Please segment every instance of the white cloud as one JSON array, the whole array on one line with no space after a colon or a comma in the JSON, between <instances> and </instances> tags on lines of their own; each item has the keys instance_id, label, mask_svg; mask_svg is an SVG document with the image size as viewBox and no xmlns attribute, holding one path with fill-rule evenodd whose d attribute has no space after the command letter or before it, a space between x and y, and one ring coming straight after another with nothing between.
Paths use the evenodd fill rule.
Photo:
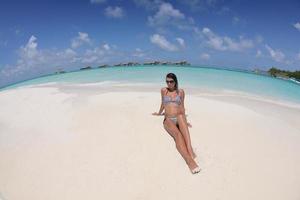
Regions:
<instances>
[{"instance_id":1,"label":"white cloud","mask_svg":"<svg viewBox=\"0 0 300 200\"><path fill-rule=\"evenodd\" d=\"M98 61L100 59L105 55L105 51L103 49L99 48L96 48L92 50L88 50L85 52L85 56L82 58L82 62L84 63L88 63L89 64L94 63Z\"/></svg>"},{"instance_id":2,"label":"white cloud","mask_svg":"<svg viewBox=\"0 0 300 200\"><path fill-rule=\"evenodd\" d=\"M105 9L105 14L107 17L114 18L121 18L125 16L124 10L120 7L116 6L117 7L112 7L110 6Z\"/></svg>"},{"instance_id":3,"label":"white cloud","mask_svg":"<svg viewBox=\"0 0 300 200\"><path fill-rule=\"evenodd\" d=\"M254 45L252 40L248 39L244 39L244 38L240 36L238 41L226 36L224 37L219 36L211 31L209 28L206 27L202 29L202 33L207 40L206 41L207 45L212 48L216 50L223 51L229 50L230 51L242 51L246 49L252 48Z\"/></svg>"},{"instance_id":4,"label":"white cloud","mask_svg":"<svg viewBox=\"0 0 300 200\"><path fill-rule=\"evenodd\" d=\"M103 45L103 48L106 50L110 50L111 48L107 43Z\"/></svg>"},{"instance_id":5,"label":"white cloud","mask_svg":"<svg viewBox=\"0 0 300 200\"><path fill-rule=\"evenodd\" d=\"M206 28L203 28L202 32L207 38L208 39L207 44L212 48L218 50L222 50L222 51L227 49L227 47L225 46L223 38L220 37L214 34L210 29L205 27Z\"/></svg>"},{"instance_id":6,"label":"white cloud","mask_svg":"<svg viewBox=\"0 0 300 200\"><path fill-rule=\"evenodd\" d=\"M150 37L150 41L154 44L167 51L176 51L178 50L177 46L176 46L168 41L164 36L157 34L155 34Z\"/></svg>"},{"instance_id":7,"label":"white cloud","mask_svg":"<svg viewBox=\"0 0 300 200\"><path fill-rule=\"evenodd\" d=\"M37 38L33 35L32 35L29 40L25 46L24 48L23 46L19 49L21 49L21 56L25 58L33 58L38 55L37 46L38 46L37 42Z\"/></svg>"},{"instance_id":8,"label":"white cloud","mask_svg":"<svg viewBox=\"0 0 300 200\"><path fill-rule=\"evenodd\" d=\"M177 18L183 18L185 17L183 13L182 13L178 10L173 8L173 6L169 3L162 3L160 6L159 10L156 14L155 17L158 18L167 16Z\"/></svg>"},{"instance_id":9,"label":"white cloud","mask_svg":"<svg viewBox=\"0 0 300 200\"><path fill-rule=\"evenodd\" d=\"M39 49L38 40L33 34L28 40L25 45L22 45L18 50L18 58L16 63L12 65L6 65L0 69L0 87L18 81L30 78L38 77L38 76L46 74L53 73L59 69L68 70L73 70L78 69L83 66L90 65L109 64L109 62L120 60L124 60L124 58L132 58L132 52L124 52L118 51L117 46L106 43L103 44L98 47L87 48L91 46L86 46L85 49L82 49L78 52L74 49L70 47L65 49ZM81 38L85 41L91 41L86 39L87 37L81 34ZM141 57L143 52L138 50L137 51Z\"/></svg>"},{"instance_id":10,"label":"white cloud","mask_svg":"<svg viewBox=\"0 0 300 200\"><path fill-rule=\"evenodd\" d=\"M112 48L111 48L109 44L105 44L100 47L97 47L93 49L87 49L84 54L81 58L81 62L85 64L94 64L107 62L109 59L111 55L112 57L115 53Z\"/></svg>"},{"instance_id":11,"label":"white cloud","mask_svg":"<svg viewBox=\"0 0 300 200\"><path fill-rule=\"evenodd\" d=\"M98 4L105 3L107 1L105 0L91 0L89 1L93 4Z\"/></svg>"},{"instance_id":12,"label":"white cloud","mask_svg":"<svg viewBox=\"0 0 300 200\"><path fill-rule=\"evenodd\" d=\"M247 25L247 21L244 19L238 16L234 16L232 19L232 24L235 25L243 26Z\"/></svg>"},{"instance_id":13,"label":"white cloud","mask_svg":"<svg viewBox=\"0 0 300 200\"><path fill-rule=\"evenodd\" d=\"M164 33L172 31L168 28L176 28L182 30L191 30L194 28L195 20L191 17L187 16L182 12L178 9L174 8L172 4L168 2L164 2L160 0L153 0L151 4L151 5L155 5L152 10L153 10L157 11L152 16L148 16L148 25L156 29L157 32ZM142 2L149 2L149 0L139 0Z\"/></svg>"},{"instance_id":14,"label":"white cloud","mask_svg":"<svg viewBox=\"0 0 300 200\"><path fill-rule=\"evenodd\" d=\"M140 48L136 48L132 55L134 57L139 57L140 58L145 56L146 55Z\"/></svg>"},{"instance_id":15,"label":"white cloud","mask_svg":"<svg viewBox=\"0 0 300 200\"><path fill-rule=\"evenodd\" d=\"M185 19L185 15L178 10L174 8L173 7L170 3L162 3L159 8L159 9L155 15L153 16L149 16L148 19L148 23L152 26L162 26L166 24L173 23L178 23L179 20Z\"/></svg>"},{"instance_id":16,"label":"white cloud","mask_svg":"<svg viewBox=\"0 0 300 200\"><path fill-rule=\"evenodd\" d=\"M78 36L72 39L71 43L71 47L73 48L77 48L85 44L91 44L91 41L87 33L82 32L78 32Z\"/></svg>"},{"instance_id":17,"label":"white cloud","mask_svg":"<svg viewBox=\"0 0 300 200\"><path fill-rule=\"evenodd\" d=\"M296 29L300 31L300 22L298 22L292 25L296 28Z\"/></svg>"},{"instance_id":18,"label":"white cloud","mask_svg":"<svg viewBox=\"0 0 300 200\"><path fill-rule=\"evenodd\" d=\"M68 48L64 50L57 53L56 55L60 58L65 59L69 59L69 61L73 63L74 62L78 60L80 58L77 58L77 53L72 49Z\"/></svg>"},{"instance_id":19,"label":"white cloud","mask_svg":"<svg viewBox=\"0 0 300 200\"><path fill-rule=\"evenodd\" d=\"M279 50L275 50L270 47L271 46L265 45L265 47L268 51L273 60L275 60L277 62L285 62L285 54Z\"/></svg>"},{"instance_id":20,"label":"white cloud","mask_svg":"<svg viewBox=\"0 0 300 200\"><path fill-rule=\"evenodd\" d=\"M18 51L19 59L18 57L16 68L15 70L21 72L30 68L35 67L35 66L43 63L47 60L48 52L44 52L38 49L38 47L37 38L33 35L32 35L25 46L21 46Z\"/></svg>"},{"instance_id":21,"label":"white cloud","mask_svg":"<svg viewBox=\"0 0 300 200\"><path fill-rule=\"evenodd\" d=\"M77 54L75 51L69 48L64 50L42 50L38 49L37 39L33 34L29 39L25 46L21 46L18 51L18 59L16 65L8 65L3 68L0 72L0 77L7 77L0 80L0 85L3 85L21 78L29 77L33 74L41 74L48 73L51 71L53 72L57 66L67 66L73 63L78 61Z\"/></svg>"},{"instance_id":22,"label":"white cloud","mask_svg":"<svg viewBox=\"0 0 300 200\"><path fill-rule=\"evenodd\" d=\"M185 47L185 43L184 39L180 38L176 38L177 43L178 42L180 46L184 48Z\"/></svg>"},{"instance_id":23,"label":"white cloud","mask_svg":"<svg viewBox=\"0 0 300 200\"><path fill-rule=\"evenodd\" d=\"M262 53L261 50L258 49L256 53L256 57L262 57Z\"/></svg>"},{"instance_id":24,"label":"white cloud","mask_svg":"<svg viewBox=\"0 0 300 200\"><path fill-rule=\"evenodd\" d=\"M201 59L204 60L209 60L210 59L210 55L206 53L202 53L200 56Z\"/></svg>"},{"instance_id":25,"label":"white cloud","mask_svg":"<svg viewBox=\"0 0 300 200\"><path fill-rule=\"evenodd\" d=\"M21 46L19 50L19 58L17 62L17 68L21 71L25 71L30 69L41 68L52 68L57 65L64 65L68 63L72 63L78 61L77 54L73 49L68 48L64 50L42 50L38 49L38 45L36 36L31 36L29 40L25 46Z\"/></svg>"},{"instance_id":26,"label":"white cloud","mask_svg":"<svg viewBox=\"0 0 300 200\"><path fill-rule=\"evenodd\" d=\"M37 39L33 34L29 39L26 45L20 47L18 51L18 55L19 57L15 65L8 65L1 69L0 73L0 77L8 77L5 80L1 78L0 85L13 80L17 79L21 77L26 76L49 73L53 73L58 67L65 68L79 66L89 63L95 64L102 63L107 60L114 55L116 55L112 48L109 44L105 44L99 47L92 49L86 49L84 53L78 54L73 48L68 48L60 50L54 49L38 49L38 44ZM89 41L86 34L80 34L76 39L81 38L80 41Z\"/></svg>"}]
</instances>

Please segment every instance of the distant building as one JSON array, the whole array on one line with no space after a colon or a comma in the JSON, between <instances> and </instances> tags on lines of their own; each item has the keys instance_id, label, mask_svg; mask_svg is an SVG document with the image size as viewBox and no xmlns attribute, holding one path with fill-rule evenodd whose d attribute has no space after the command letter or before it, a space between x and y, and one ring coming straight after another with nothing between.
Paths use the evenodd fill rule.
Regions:
<instances>
[{"instance_id":1,"label":"distant building","mask_svg":"<svg viewBox=\"0 0 300 200\"><path fill-rule=\"evenodd\" d=\"M60 68L53 74L57 74L66 73L62 68Z\"/></svg>"},{"instance_id":2,"label":"distant building","mask_svg":"<svg viewBox=\"0 0 300 200\"><path fill-rule=\"evenodd\" d=\"M80 70L84 70L91 69L93 68L91 66L87 66L87 67L80 68Z\"/></svg>"},{"instance_id":3,"label":"distant building","mask_svg":"<svg viewBox=\"0 0 300 200\"><path fill-rule=\"evenodd\" d=\"M108 65L106 64L105 65L101 65L97 67L99 68L101 68L108 67Z\"/></svg>"}]
</instances>

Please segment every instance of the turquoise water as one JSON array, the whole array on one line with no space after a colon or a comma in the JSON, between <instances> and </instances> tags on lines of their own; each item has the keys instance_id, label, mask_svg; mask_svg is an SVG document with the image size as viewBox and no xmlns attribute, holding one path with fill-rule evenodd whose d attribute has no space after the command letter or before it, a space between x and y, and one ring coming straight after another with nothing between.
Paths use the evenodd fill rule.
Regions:
<instances>
[{"instance_id":1,"label":"turquoise water","mask_svg":"<svg viewBox=\"0 0 300 200\"><path fill-rule=\"evenodd\" d=\"M55 75L51 75L29 80L0 89L2 90L19 87L20 86L44 83L52 82L81 83L94 83L106 81L109 81L125 83L132 82L146 83L165 84L165 75L170 72L176 73L179 83L179 87L198 87L209 90L220 91L231 91L240 92L289 101L296 103L300 103L300 85L292 82L275 78L245 72L221 69L186 66L129 66L124 67L111 67L88 70L84 70Z\"/></svg>"}]
</instances>

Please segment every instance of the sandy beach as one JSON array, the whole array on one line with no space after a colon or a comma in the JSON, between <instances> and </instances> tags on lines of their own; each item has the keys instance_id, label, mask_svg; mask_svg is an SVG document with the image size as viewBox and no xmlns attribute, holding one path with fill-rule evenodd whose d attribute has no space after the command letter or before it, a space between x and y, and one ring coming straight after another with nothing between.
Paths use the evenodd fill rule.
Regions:
<instances>
[{"instance_id":1,"label":"sandy beach","mask_svg":"<svg viewBox=\"0 0 300 200\"><path fill-rule=\"evenodd\" d=\"M234 200L300 200L300 108L239 96L207 95L185 87L186 97L185 103L187 118L192 125L190 132L193 146L198 156L197 161L202 171L196 175L191 174L183 159L177 151L173 140L164 129L162 124L163 116L152 116L152 112L158 111L160 104L160 87L135 87L111 88L94 85L84 86L66 86L53 84L0 91L0 200L54 200L113 199L177 199Z\"/></svg>"}]
</instances>

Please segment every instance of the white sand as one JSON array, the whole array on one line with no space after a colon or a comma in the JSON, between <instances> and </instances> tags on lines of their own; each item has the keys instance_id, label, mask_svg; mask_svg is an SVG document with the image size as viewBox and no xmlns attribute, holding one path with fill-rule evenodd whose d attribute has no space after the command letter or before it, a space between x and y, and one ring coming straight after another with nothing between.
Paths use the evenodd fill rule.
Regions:
<instances>
[{"instance_id":1,"label":"white sand","mask_svg":"<svg viewBox=\"0 0 300 200\"><path fill-rule=\"evenodd\" d=\"M256 100L238 97L191 95L186 88L186 108L189 120L193 126L190 130L193 145L198 156L198 162L202 170L199 174L192 175L176 148L173 140L162 126L163 116L151 116L152 112L158 111L160 104L159 87L151 92L134 90L108 92L109 89L86 87L79 88L66 87L58 89L53 85L47 86L0 91L0 200L46 200L129 199L150 199L257 200L300 200L300 122L300 110Z\"/></svg>"}]
</instances>

